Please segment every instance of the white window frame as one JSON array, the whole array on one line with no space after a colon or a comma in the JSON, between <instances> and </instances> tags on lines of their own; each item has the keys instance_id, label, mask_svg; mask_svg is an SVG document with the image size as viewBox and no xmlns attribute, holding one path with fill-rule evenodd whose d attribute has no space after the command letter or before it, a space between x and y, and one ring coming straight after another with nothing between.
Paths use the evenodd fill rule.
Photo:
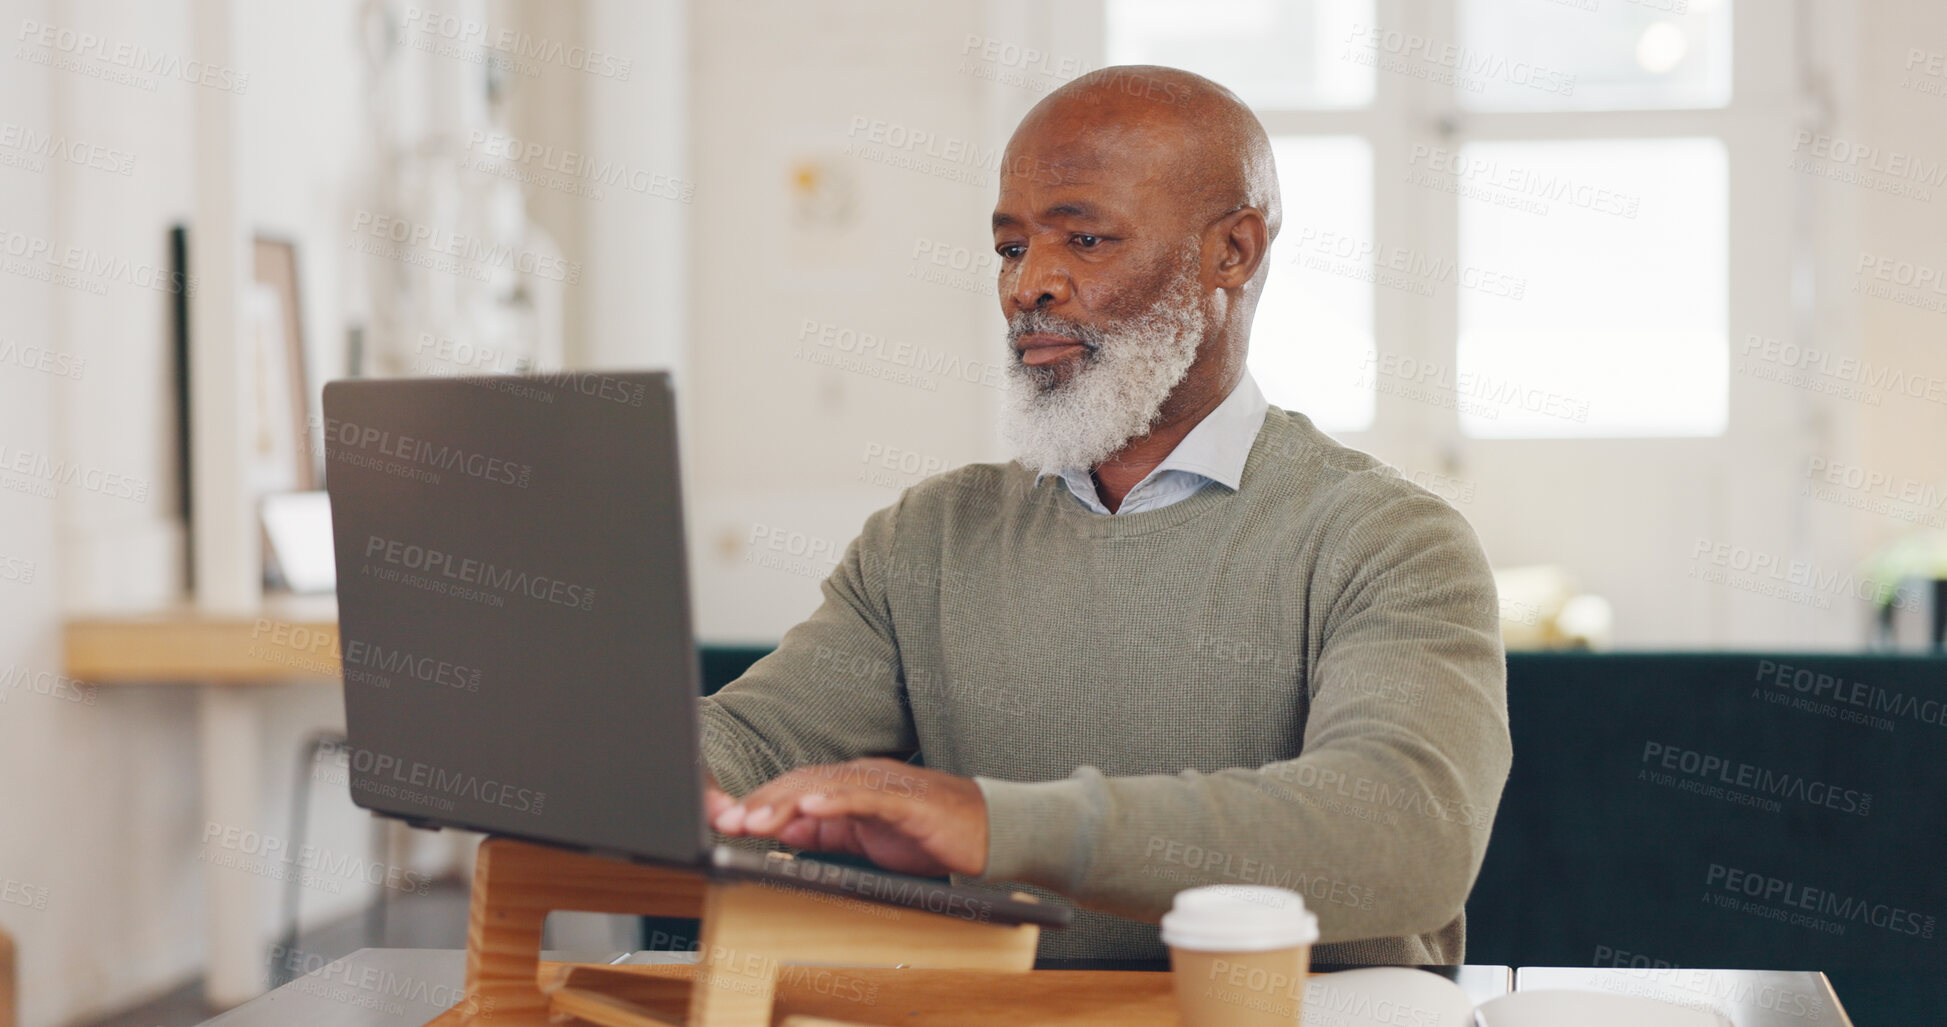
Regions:
<instances>
[{"instance_id":1,"label":"white window frame","mask_svg":"<svg viewBox=\"0 0 1947 1027\"><path fill-rule=\"evenodd\" d=\"M1271 136L1351 136L1367 141L1374 159L1372 239L1441 261L1459 261L1459 196L1412 186L1402 174L1416 145L1453 150L1474 142L1695 137L1717 139L1726 148L1730 194L1727 290L1728 331L1731 350L1756 324L1774 320L1760 306L1789 294L1784 282L1753 282L1754 256L1789 252L1792 228L1768 214L1792 202L1771 158L1792 117L1791 6L1752 0L1737 0L1732 11L1732 93L1725 107L1602 111L1481 111L1464 109L1449 86L1376 68L1373 101L1364 107L1337 109L1253 108ZM1457 366L1458 298L1449 288L1422 303L1398 302L1376 289L1373 325L1377 350L1450 368ZM1338 433L1353 444L1390 452L1412 451L1437 438L1445 449L1495 442L1578 442L1584 438L1465 439L1456 410L1380 391L1371 428ZM1458 45L1460 0L1376 0L1375 25ZM1741 384L1733 374L1729 389L1733 424L1739 413ZM1617 435L1604 438L1680 442L1690 437Z\"/></svg>"}]
</instances>

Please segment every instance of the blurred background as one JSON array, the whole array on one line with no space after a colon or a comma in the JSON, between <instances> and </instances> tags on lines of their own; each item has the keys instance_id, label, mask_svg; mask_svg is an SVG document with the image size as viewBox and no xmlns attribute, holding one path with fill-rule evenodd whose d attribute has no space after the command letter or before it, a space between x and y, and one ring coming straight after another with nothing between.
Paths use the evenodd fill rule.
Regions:
<instances>
[{"instance_id":1,"label":"blurred background","mask_svg":"<svg viewBox=\"0 0 1947 1027\"><path fill-rule=\"evenodd\" d=\"M411 944L458 946L467 840L378 830L344 796L327 559L318 568L320 387L336 377L668 368L681 398L699 636L710 644L768 646L817 603L818 583L866 515L930 473L1005 455L995 434L1005 347L988 228L1002 146L1021 115L1061 82L1110 63L1166 63L1210 75L1252 104L1274 139L1286 213L1250 359L1266 395L1441 495L1469 517L1500 574L1511 649L1916 651L1939 647L1947 541L1947 8L1927 0L949 0L920 4L878 0L427 0L4 0L0 93L0 819L0 922L19 942L23 1024L192 1022L275 981L261 954L292 926L352 925L285 961L314 970L381 899L450 900ZM336 865L287 890L253 836Z\"/></svg>"}]
</instances>

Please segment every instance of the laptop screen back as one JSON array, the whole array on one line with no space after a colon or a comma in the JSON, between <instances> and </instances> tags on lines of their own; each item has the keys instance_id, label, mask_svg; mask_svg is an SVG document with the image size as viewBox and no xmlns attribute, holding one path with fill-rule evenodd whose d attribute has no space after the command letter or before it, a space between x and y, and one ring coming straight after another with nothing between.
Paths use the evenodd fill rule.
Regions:
<instances>
[{"instance_id":1,"label":"laptop screen back","mask_svg":"<svg viewBox=\"0 0 1947 1027\"><path fill-rule=\"evenodd\" d=\"M700 860L710 844L701 809L696 654L691 631L672 394L665 374L563 374L532 378L355 380L330 383L324 393L327 482L332 511L352 795L358 805L411 820L475 829L602 852L681 862Z\"/></svg>"}]
</instances>

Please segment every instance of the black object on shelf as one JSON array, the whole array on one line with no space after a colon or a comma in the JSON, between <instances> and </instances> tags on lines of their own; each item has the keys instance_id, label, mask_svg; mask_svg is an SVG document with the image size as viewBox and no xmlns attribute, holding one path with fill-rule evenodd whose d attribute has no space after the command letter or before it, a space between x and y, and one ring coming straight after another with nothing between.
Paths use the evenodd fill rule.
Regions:
<instances>
[{"instance_id":1,"label":"black object on shelf","mask_svg":"<svg viewBox=\"0 0 1947 1027\"><path fill-rule=\"evenodd\" d=\"M183 529L183 578L186 591L193 595L196 585L194 571L193 497L191 456L190 371L190 290L186 285L170 292L173 335L176 402L177 485L179 514ZM187 231L185 224L171 226L169 237L171 281L188 283Z\"/></svg>"}]
</instances>

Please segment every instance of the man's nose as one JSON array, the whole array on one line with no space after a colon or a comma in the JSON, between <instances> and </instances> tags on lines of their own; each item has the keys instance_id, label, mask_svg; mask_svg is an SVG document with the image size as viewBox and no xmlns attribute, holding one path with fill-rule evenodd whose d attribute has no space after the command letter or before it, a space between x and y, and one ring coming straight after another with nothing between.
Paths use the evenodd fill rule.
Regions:
<instances>
[{"instance_id":1,"label":"man's nose","mask_svg":"<svg viewBox=\"0 0 1947 1027\"><path fill-rule=\"evenodd\" d=\"M1043 307L1055 306L1066 302L1072 297L1072 282L1067 271L1050 247L1029 245L1016 268L1009 296L1015 308L1022 311Z\"/></svg>"}]
</instances>

